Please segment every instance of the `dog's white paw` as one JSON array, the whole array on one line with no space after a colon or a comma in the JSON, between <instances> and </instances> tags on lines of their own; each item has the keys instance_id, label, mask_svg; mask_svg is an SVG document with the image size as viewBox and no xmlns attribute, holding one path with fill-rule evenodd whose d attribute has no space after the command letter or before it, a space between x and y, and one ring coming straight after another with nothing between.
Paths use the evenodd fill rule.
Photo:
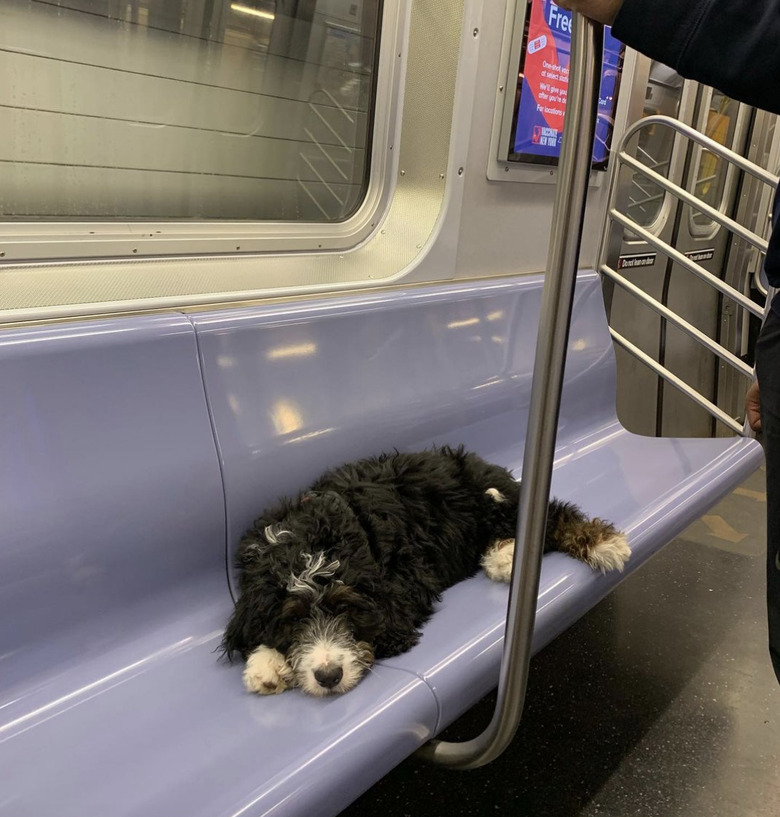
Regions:
<instances>
[{"instance_id":1,"label":"dog's white paw","mask_svg":"<svg viewBox=\"0 0 780 817\"><path fill-rule=\"evenodd\" d=\"M515 539L505 539L494 542L482 557L481 564L488 578L494 581L509 582L511 577L515 544Z\"/></svg>"},{"instance_id":2,"label":"dog's white paw","mask_svg":"<svg viewBox=\"0 0 780 817\"><path fill-rule=\"evenodd\" d=\"M622 571L631 554L630 548L625 537L622 533L616 533L615 535L591 547L586 560L590 566L603 572L614 570Z\"/></svg>"},{"instance_id":3,"label":"dog's white paw","mask_svg":"<svg viewBox=\"0 0 780 817\"><path fill-rule=\"evenodd\" d=\"M291 686L293 677L292 672L283 655L275 649L265 646L260 646L252 652L247 660L243 675L244 685L247 691L265 695L281 693Z\"/></svg>"}]
</instances>

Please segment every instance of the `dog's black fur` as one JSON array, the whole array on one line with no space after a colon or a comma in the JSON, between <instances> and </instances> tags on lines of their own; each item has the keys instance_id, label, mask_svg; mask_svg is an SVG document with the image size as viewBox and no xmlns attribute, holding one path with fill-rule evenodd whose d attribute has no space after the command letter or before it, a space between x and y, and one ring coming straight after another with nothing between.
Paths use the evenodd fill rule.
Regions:
<instances>
[{"instance_id":1,"label":"dog's black fur","mask_svg":"<svg viewBox=\"0 0 780 817\"><path fill-rule=\"evenodd\" d=\"M293 667L282 688L302 681L295 677L302 642L319 636L330 621L339 624L339 645L359 656L358 678L375 657L393 656L413 647L443 590L475 573L490 545L514 538L520 487L508 471L461 449L444 448L428 452L387 454L341 466L318 479L310 489L265 511L242 538L235 560L240 574L240 596L224 636L223 648L228 657L239 652L245 659L262 644L279 652ZM549 509L544 551L561 550L588 561L590 548L618 532L608 523L587 519L575 505L552 500ZM331 676L325 684L317 679L325 691L343 691ZM266 682L260 691L282 691Z\"/></svg>"}]
</instances>

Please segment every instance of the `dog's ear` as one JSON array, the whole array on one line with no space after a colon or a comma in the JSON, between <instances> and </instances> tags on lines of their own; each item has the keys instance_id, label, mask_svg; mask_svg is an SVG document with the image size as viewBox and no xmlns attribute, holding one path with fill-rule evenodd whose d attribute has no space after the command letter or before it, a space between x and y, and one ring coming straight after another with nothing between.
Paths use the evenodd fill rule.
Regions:
<instances>
[{"instance_id":1,"label":"dog's ear","mask_svg":"<svg viewBox=\"0 0 780 817\"><path fill-rule=\"evenodd\" d=\"M233 660L235 653L239 653L244 658L253 650L253 643L257 636L258 627L247 601L246 596L242 595L237 602L222 639L221 648L224 655L229 661Z\"/></svg>"},{"instance_id":2,"label":"dog's ear","mask_svg":"<svg viewBox=\"0 0 780 817\"><path fill-rule=\"evenodd\" d=\"M380 608L372 598L347 585L334 585L329 588L326 594L325 603L328 609L335 615L343 615L349 623L350 629L357 640L373 644L385 629L385 622Z\"/></svg>"},{"instance_id":3,"label":"dog's ear","mask_svg":"<svg viewBox=\"0 0 780 817\"><path fill-rule=\"evenodd\" d=\"M235 652L245 658L259 645L264 644L279 649L281 643L285 640L279 615L283 594L279 587L267 576L243 574L241 593L225 631L221 646L222 652L231 661Z\"/></svg>"},{"instance_id":4,"label":"dog's ear","mask_svg":"<svg viewBox=\"0 0 780 817\"><path fill-rule=\"evenodd\" d=\"M362 592L352 587L343 585L327 589L327 608L332 612L345 617L356 641L361 642L372 651L385 656L397 655L409 649L418 642L421 634L411 623L408 616L404 614L402 604L395 610L395 614L385 606L379 607L371 594Z\"/></svg>"}]
</instances>

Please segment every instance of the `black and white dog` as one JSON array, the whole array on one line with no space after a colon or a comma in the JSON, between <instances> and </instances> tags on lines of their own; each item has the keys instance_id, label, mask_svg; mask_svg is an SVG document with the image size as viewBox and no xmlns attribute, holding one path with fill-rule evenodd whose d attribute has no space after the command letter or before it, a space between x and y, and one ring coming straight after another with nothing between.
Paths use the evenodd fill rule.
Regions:
<instances>
[{"instance_id":1,"label":"black and white dog","mask_svg":"<svg viewBox=\"0 0 780 817\"><path fill-rule=\"evenodd\" d=\"M520 486L507 471L461 449L442 448L431 452L388 454L347 464L325 474L310 489L267 510L243 537L236 555L241 594L223 639L223 649L230 658L237 651L247 660L243 682L249 691L272 695L295 685L310 694L319 696L351 690L377 658L401 654L420 640L419 628L430 616L443 590L474 574L481 565L492 580L510 581ZM622 569L630 553L625 538L609 522L586 518L576 506L554 500L549 505L545 549L562 551L600 570Z\"/></svg>"}]
</instances>

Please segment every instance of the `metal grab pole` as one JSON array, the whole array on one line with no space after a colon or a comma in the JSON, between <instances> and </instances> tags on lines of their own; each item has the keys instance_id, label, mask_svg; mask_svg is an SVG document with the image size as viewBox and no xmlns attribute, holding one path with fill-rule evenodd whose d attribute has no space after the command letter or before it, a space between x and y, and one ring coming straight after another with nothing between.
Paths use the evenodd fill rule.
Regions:
<instances>
[{"instance_id":1,"label":"metal grab pole","mask_svg":"<svg viewBox=\"0 0 780 817\"><path fill-rule=\"evenodd\" d=\"M565 361L596 120L604 30L574 13L568 97L559 173L553 211L547 273L543 291L523 465L517 533L497 702L491 723L481 735L463 744L434 740L422 747L416 754L439 765L470 770L492 761L506 749L517 730L524 705L536 611L543 545Z\"/></svg>"}]
</instances>

